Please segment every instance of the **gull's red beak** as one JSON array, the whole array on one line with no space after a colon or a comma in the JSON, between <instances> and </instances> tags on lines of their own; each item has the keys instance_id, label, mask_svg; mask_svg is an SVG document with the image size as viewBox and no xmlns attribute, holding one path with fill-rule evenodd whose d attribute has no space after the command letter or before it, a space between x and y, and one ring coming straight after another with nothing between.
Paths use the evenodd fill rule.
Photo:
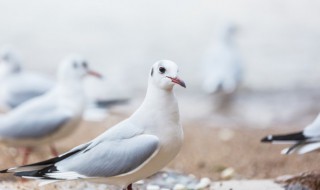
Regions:
<instances>
[{"instance_id":1,"label":"gull's red beak","mask_svg":"<svg viewBox=\"0 0 320 190\"><path fill-rule=\"evenodd\" d=\"M87 74L98 78L103 78L103 76L99 73L95 71L91 70L89 70L88 69Z\"/></svg>"},{"instance_id":2,"label":"gull's red beak","mask_svg":"<svg viewBox=\"0 0 320 190\"><path fill-rule=\"evenodd\" d=\"M183 87L186 88L185 82L179 78L177 77L174 78L172 77L167 76L167 78L171 79L172 82L178 84Z\"/></svg>"}]
</instances>

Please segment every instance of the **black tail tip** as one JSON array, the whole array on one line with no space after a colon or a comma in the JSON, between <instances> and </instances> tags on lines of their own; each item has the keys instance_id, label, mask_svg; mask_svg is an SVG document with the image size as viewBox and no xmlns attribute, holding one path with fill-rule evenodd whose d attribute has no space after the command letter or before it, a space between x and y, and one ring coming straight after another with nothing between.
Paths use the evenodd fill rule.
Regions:
<instances>
[{"instance_id":1,"label":"black tail tip","mask_svg":"<svg viewBox=\"0 0 320 190\"><path fill-rule=\"evenodd\" d=\"M8 169L4 169L6 170L0 170L0 173L8 173Z\"/></svg>"},{"instance_id":2,"label":"black tail tip","mask_svg":"<svg viewBox=\"0 0 320 190\"><path fill-rule=\"evenodd\" d=\"M273 141L273 136L271 135L269 135L267 136L262 139L261 140L262 143L269 143Z\"/></svg>"}]
</instances>

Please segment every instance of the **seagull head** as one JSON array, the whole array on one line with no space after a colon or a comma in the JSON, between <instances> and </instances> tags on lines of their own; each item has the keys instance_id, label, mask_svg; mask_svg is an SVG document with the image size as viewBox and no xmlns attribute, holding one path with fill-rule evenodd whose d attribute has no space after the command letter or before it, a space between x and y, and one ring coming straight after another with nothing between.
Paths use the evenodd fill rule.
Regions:
<instances>
[{"instance_id":1,"label":"seagull head","mask_svg":"<svg viewBox=\"0 0 320 190\"><path fill-rule=\"evenodd\" d=\"M177 64L175 62L168 60L160 60L155 63L152 67L150 73L149 79L152 83L160 88L168 90L171 90L175 84L177 84L185 88L186 88L185 82L178 77L178 72L179 72Z\"/></svg>"},{"instance_id":2,"label":"seagull head","mask_svg":"<svg viewBox=\"0 0 320 190\"><path fill-rule=\"evenodd\" d=\"M72 56L70 56L64 60L62 62L59 68L58 73L58 77L59 79L64 81L67 80L74 80L79 81L85 77L89 75L99 78L102 78L102 75L95 71L91 70L89 64L86 59L80 56L76 55Z\"/></svg>"},{"instance_id":3,"label":"seagull head","mask_svg":"<svg viewBox=\"0 0 320 190\"><path fill-rule=\"evenodd\" d=\"M231 41L235 38L234 37L237 33L237 31L238 29L236 24L232 22L228 22L221 24L221 27L219 31L220 35L219 33L221 40L222 40L228 43L233 42Z\"/></svg>"},{"instance_id":4,"label":"seagull head","mask_svg":"<svg viewBox=\"0 0 320 190\"><path fill-rule=\"evenodd\" d=\"M7 73L6 74L19 72L21 70L21 66L19 57L15 51L10 47L9 46L5 46L1 48L0 53L0 68L1 72Z\"/></svg>"}]
</instances>

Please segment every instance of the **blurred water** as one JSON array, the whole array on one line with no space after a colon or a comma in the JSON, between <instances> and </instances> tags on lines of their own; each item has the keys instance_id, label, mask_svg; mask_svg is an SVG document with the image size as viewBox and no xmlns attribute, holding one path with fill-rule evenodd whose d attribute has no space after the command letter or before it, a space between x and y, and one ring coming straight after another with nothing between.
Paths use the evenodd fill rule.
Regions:
<instances>
[{"instance_id":1,"label":"blurred water","mask_svg":"<svg viewBox=\"0 0 320 190\"><path fill-rule=\"evenodd\" d=\"M54 74L59 61L68 54L76 52L82 54L88 58L92 64L106 75L108 83L103 84L109 93L120 92L130 96L144 93L147 81L147 74L151 65L158 59L170 59L176 61L180 66L181 77L186 81L188 89L182 93L190 96L200 93L202 75L200 67L204 51L211 45L215 43L214 34L220 21L231 20L238 25L237 45L244 61L245 73L243 85L247 89L258 90L319 89L320 56L319 52L320 46L320 1L309 0L305 1L293 0L243 0L239 1L223 0L194 0L178 1L166 0L158 1L138 0L134 1L126 0L122 1L108 0L59 0L31 0L27 1L19 0L0 0L0 44L13 44L20 52L27 68Z\"/></svg>"},{"instance_id":2,"label":"blurred water","mask_svg":"<svg viewBox=\"0 0 320 190\"><path fill-rule=\"evenodd\" d=\"M192 90L199 90L199 84L201 77L199 66L204 51L212 42L217 23L225 19L232 20L239 25L239 33L237 37L238 46L243 55L246 70L245 87L257 89L307 87L317 88L318 84L320 68L320 55L318 51L320 47L320 11L320 1L276 0L263 0L259 1L249 0L236 1L227 0L173 1L169 0L157 1L138 0L134 1L70 0L59 1L53 0L31 0L27 1L19 0L0 0L0 44L9 43L17 47L20 51L27 67L42 70L53 74L57 64L65 55L75 52L85 55L94 64L100 67L109 76L109 80L122 81L130 80L130 86L139 89L144 89L146 82L146 73L153 62L159 59L171 59L177 62L181 68L181 73L185 78Z\"/></svg>"}]
</instances>

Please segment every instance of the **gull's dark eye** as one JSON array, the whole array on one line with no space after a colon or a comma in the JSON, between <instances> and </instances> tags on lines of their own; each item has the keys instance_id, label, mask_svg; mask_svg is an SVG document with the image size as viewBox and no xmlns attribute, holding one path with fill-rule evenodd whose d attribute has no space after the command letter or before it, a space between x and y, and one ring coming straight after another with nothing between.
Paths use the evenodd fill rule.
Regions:
<instances>
[{"instance_id":1,"label":"gull's dark eye","mask_svg":"<svg viewBox=\"0 0 320 190\"><path fill-rule=\"evenodd\" d=\"M162 75L163 74L166 72L166 69L163 67L159 67L159 71Z\"/></svg>"},{"instance_id":2,"label":"gull's dark eye","mask_svg":"<svg viewBox=\"0 0 320 190\"><path fill-rule=\"evenodd\" d=\"M82 64L84 68L88 68L88 66L87 62L83 62Z\"/></svg>"}]
</instances>

